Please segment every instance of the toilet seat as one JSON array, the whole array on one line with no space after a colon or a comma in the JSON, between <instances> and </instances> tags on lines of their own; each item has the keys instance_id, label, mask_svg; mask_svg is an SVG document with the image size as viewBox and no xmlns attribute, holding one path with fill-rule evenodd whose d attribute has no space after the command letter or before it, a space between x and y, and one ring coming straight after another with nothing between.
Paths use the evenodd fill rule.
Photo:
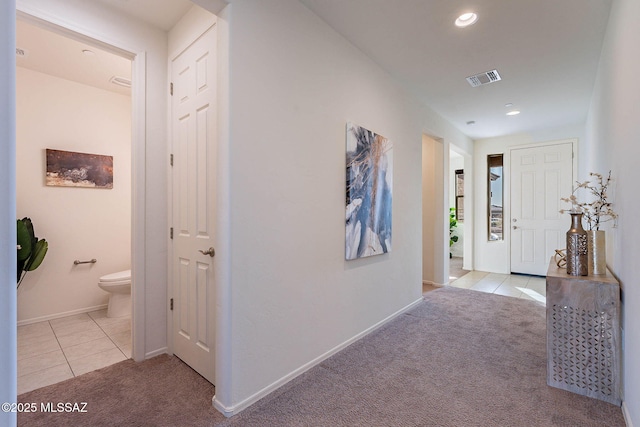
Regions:
<instances>
[{"instance_id":1,"label":"toilet seat","mask_svg":"<svg viewBox=\"0 0 640 427\"><path fill-rule=\"evenodd\" d=\"M99 282L105 284L124 284L131 281L131 269L118 272L105 275L99 278Z\"/></svg>"}]
</instances>

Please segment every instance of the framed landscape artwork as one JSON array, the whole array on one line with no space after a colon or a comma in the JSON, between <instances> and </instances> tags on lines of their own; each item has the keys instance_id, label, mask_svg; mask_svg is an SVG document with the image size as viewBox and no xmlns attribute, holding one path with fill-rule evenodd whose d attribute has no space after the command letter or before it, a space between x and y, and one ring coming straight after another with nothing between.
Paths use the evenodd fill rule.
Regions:
<instances>
[{"instance_id":1,"label":"framed landscape artwork","mask_svg":"<svg viewBox=\"0 0 640 427\"><path fill-rule=\"evenodd\" d=\"M346 130L346 259L351 260L390 252L391 248L392 228L392 183L393 167L392 144L388 139L353 123L347 123Z\"/></svg>"},{"instance_id":2,"label":"framed landscape artwork","mask_svg":"<svg viewBox=\"0 0 640 427\"><path fill-rule=\"evenodd\" d=\"M84 187L113 189L113 157L111 156L46 149L46 186Z\"/></svg>"}]
</instances>

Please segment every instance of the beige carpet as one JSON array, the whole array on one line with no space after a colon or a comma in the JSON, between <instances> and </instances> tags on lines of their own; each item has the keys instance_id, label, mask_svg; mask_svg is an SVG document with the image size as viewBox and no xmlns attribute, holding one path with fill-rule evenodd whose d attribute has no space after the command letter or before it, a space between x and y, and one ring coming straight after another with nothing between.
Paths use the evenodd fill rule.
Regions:
<instances>
[{"instance_id":1,"label":"beige carpet","mask_svg":"<svg viewBox=\"0 0 640 427\"><path fill-rule=\"evenodd\" d=\"M163 356L138 364L129 361L19 396L20 402L88 402L86 414L19 414L19 426L368 426L625 426L620 407L546 386L545 331L545 309L535 302L449 287L429 292L421 304L312 369L233 418L225 419L211 407L212 386L175 358Z\"/></svg>"}]
</instances>

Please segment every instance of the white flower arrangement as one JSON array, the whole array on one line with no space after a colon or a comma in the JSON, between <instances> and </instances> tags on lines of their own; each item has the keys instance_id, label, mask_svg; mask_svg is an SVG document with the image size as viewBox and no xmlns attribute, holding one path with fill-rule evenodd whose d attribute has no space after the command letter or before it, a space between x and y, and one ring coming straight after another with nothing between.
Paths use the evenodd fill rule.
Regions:
<instances>
[{"instance_id":1,"label":"white flower arrangement","mask_svg":"<svg viewBox=\"0 0 640 427\"><path fill-rule=\"evenodd\" d=\"M610 170L606 181L601 174L592 172L590 174L591 177L595 177L595 182L589 180L582 182L576 182L577 186L569 197L561 198L562 201L572 204L572 209L568 211L564 209L560 210L560 213L571 212L576 212L583 213L583 217L586 219L587 225L589 230L599 230L600 224L610 221L614 221L619 217L612 208L612 203L608 201L608 196L607 191L611 182L611 172ZM588 190L591 197L592 202L579 202L575 194L581 188Z\"/></svg>"}]
</instances>

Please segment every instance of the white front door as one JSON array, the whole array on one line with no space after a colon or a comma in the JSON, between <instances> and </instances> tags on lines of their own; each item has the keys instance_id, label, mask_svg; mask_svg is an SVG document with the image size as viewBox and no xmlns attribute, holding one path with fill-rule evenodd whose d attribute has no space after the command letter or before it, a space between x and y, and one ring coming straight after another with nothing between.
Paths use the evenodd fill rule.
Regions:
<instances>
[{"instance_id":1,"label":"white front door","mask_svg":"<svg viewBox=\"0 0 640 427\"><path fill-rule=\"evenodd\" d=\"M173 353L211 382L215 383L215 301L213 244L215 235L216 163L216 139L217 129L216 116L216 27L214 26L197 39L193 44L172 61L172 153L172 211L173 233L172 279L173 293Z\"/></svg>"},{"instance_id":2,"label":"white front door","mask_svg":"<svg viewBox=\"0 0 640 427\"><path fill-rule=\"evenodd\" d=\"M572 191L573 169L573 144L568 142L539 147L516 149L511 150L511 220L509 224L511 228L511 272L545 276L547 271L550 259L555 253L555 249L565 248L566 234L570 224L567 215L560 214L561 204L560 198L569 196Z\"/></svg>"}]
</instances>

